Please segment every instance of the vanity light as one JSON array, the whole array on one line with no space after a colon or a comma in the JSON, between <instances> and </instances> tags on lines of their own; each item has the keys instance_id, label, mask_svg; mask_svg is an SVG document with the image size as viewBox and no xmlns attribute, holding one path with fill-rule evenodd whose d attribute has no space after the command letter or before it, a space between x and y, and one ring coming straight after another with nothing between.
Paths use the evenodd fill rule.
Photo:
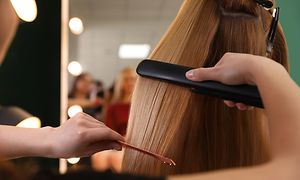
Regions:
<instances>
[{"instance_id":1,"label":"vanity light","mask_svg":"<svg viewBox=\"0 0 300 180\"><path fill-rule=\"evenodd\" d=\"M69 27L72 33L76 35L80 35L83 31L84 29L83 23L81 19L77 17L74 17L70 19L69 22Z\"/></svg>"},{"instance_id":2,"label":"vanity light","mask_svg":"<svg viewBox=\"0 0 300 180\"><path fill-rule=\"evenodd\" d=\"M0 110L0 124L3 125L7 125L20 127L25 128L40 128L41 126L41 120L22 109L18 107L13 106L11 107L2 107L1 105Z\"/></svg>"},{"instance_id":3,"label":"vanity light","mask_svg":"<svg viewBox=\"0 0 300 180\"><path fill-rule=\"evenodd\" d=\"M76 61L73 61L69 63L68 68L69 73L75 76L77 76L81 74L82 72L82 67L80 63Z\"/></svg>"},{"instance_id":4,"label":"vanity light","mask_svg":"<svg viewBox=\"0 0 300 180\"><path fill-rule=\"evenodd\" d=\"M16 13L20 19L26 22L31 22L35 20L37 16L37 6L35 0L10 0L13 7L14 8Z\"/></svg>"},{"instance_id":5,"label":"vanity light","mask_svg":"<svg viewBox=\"0 0 300 180\"><path fill-rule=\"evenodd\" d=\"M28 128L40 128L41 126L41 122L39 118L35 117L30 117L22 121L18 124L16 125L17 127Z\"/></svg>"},{"instance_id":6,"label":"vanity light","mask_svg":"<svg viewBox=\"0 0 300 180\"><path fill-rule=\"evenodd\" d=\"M70 118L74 117L77 113L82 112L83 112L83 111L82 107L78 105L75 105L68 108L68 115Z\"/></svg>"},{"instance_id":7,"label":"vanity light","mask_svg":"<svg viewBox=\"0 0 300 180\"><path fill-rule=\"evenodd\" d=\"M80 158L70 158L66 160L68 161L67 162L73 165L78 163L80 160Z\"/></svg>"}]
</instances>

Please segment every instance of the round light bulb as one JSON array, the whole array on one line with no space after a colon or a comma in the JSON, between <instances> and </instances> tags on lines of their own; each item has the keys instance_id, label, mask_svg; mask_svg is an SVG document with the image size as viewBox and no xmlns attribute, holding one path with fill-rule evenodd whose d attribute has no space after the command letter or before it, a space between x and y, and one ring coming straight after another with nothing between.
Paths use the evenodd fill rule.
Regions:
<instances>
[{"instance_id":1,"label":"round light bulb","mask_svg":"<svg viewBox=\"0 0 300 180\"><path fill-rule=\"evenodd\" d=\"M74 117L77 113L82 112L83 112L83 111L82 107L78 105L74 105L74 106L69 107L68 111L68 115L70 118Z\"/></svg>"},{"instance_id":2,"label":"round light bulb","mask_svg":"<svg viewBox=\"0 0 300 180\"><path fill-rule=\"evenodd\" d=\"M69 22L69 27L72 33L76 35L80 35L83 31L84 30L83 23L81 19L77 17L74 17L70 19Z\"/></svg>"},{"instance_id":3,"label":"round light bulb","mask_svg":"<svg viewBox=\"0 0 300 180\"><path fill-rule=\"evenodd\" d=\"M77 164L80 160L80 158L71 158L67 159L67 162L74 165L75 164Z\"/></svg>"},{"instance_id":4,"label":"round light bulb","mask_svg":"<svg viewBox=\"0 0 300 180\"><path fill-rule=\"evenodd\" d=\"M69 73L75 76L77 76L81 74L82 72L82 67L80 63L76 61L72 61L74 62L70 62L68 66L68 69Z\"/></svg>"},{"instance_id":5,"label":"round light bulb","mask_svg":"<svg viewBox=\"0 0 300 180\"><path fill-rule=\"evenodd\" d=\"M20 19L26 22L31 22L35 20L37 16L37 6L35 0L10 0L16 13Z\"/></svg>"},{"instance_id":6,"label":"round light bulb","mask_svg":"<svg viewBox=\"0 0 300 180\"><path fill-rule=\"evenodd\" d=\"M17 123L17 127L26 128L40 128L41 126L41 120L39 118L35 117L32 117L28 118L22 121L18 124Z\"/></svg>"}]
</instances>

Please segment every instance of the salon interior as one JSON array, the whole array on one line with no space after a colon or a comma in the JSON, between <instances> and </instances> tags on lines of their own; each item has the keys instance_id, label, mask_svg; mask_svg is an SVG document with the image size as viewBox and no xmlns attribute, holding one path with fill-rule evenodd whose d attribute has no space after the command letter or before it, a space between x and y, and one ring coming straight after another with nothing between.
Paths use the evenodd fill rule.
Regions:
<instances>
[{"instance_id":1,"label":"salon interior","mask_svg":"<svg viewBox=\"0 0 300 180\"><path fill-rule=\"evenodd\" d=\"M39 128L48 126L57 127L80 112L86 113L116 131L120 134L126 136L127 123L129 115L132 94L139 76L136 72L137 65L149 56L166 32L180 9L184 0L0 0L9 1L18 16L18 27L15 31L12 42L3 56L4 60L0 67L0 124L28 128ZM120 172L120 154L111 151L97 153L90 157L62 159L36 158L23 158L11 160L14 165L28 174L34 174L38 172L48 172L62 174L81 171L110 172L116 173ZM300 45L300 22L300 1L290 0L277 0L276 5L281 8L280 21L287 39L292 78L300 85ZM5 28L0 23L0 32ZM7 7L0 7L1 10Z\"/></svg>"}]
</instances>

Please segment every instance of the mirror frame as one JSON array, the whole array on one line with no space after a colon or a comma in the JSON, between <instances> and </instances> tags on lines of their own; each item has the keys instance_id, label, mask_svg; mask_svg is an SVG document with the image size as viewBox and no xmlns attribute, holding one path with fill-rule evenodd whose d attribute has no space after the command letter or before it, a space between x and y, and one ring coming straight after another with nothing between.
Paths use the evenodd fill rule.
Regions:
<instances>
[{"instance_id":1,"label":"mirror frame","mask_svg":"<svg viewBox=\"0 0 300 180\"><path fill-rule=\"evenodd\" d=\"M69 31L68 27L69 15L69 0L61 0L61 83L61 89L60 112L60 125L64 123L67 119L67 111L68 91L68 74L67 70L69 55ZM64 175L67 171L67 160L65 159L59 159L59 173Z\"/></svg>"}]
</instances>

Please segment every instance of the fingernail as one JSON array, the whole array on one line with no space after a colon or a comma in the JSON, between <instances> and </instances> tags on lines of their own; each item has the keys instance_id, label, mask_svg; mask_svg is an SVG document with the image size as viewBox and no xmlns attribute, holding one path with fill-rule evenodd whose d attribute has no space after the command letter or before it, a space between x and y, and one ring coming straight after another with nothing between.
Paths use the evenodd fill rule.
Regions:
<instances>
[{"instance_id":1,"label":"fingernail","mask_svg":"<svg viewBox=\"0 0 300 180\"><path fill-rule=\"evenodd\" d=\"M186 75L187 78L193 78L194 76L194 72L195 71L191 70L187 72Z\"/></svg>"}]
</instances>

